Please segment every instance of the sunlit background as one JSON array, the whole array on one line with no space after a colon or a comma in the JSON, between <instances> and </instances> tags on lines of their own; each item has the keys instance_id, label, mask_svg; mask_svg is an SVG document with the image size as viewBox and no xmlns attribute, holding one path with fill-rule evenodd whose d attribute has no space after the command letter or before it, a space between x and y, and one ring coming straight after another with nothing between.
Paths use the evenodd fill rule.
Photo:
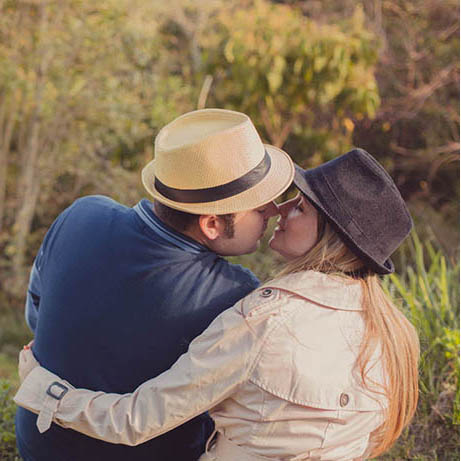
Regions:
<instances>
[{"instance_id":1,"label":"sunlit background","mask_svg":"<svg viewBox=\"0 0 461 461\"><path fill-rule=\"evenodd\" d=\"M369 151L388 169L411 208L417 231L394 259L399 273L388 281L388 288L420 331L423 353L421 368L421 404L413 425L386 459L459 460L459 98L459 2L452 0L201 0L42 0L0 0L0 379L0 459L16 460L11 392L17 385L16 360L17 350L31 338L22 316L29 269L44 234L56 216L79 196L104 193L131 207L145 195L140 182L140 168L154 156L153 139L160 128L178 115L197 108L216 107L238 110L250 115L264 141L283 148L303 167L315 166L359 146ZM235 260L249 266L260 278L270 277L279 267L264 242L258 253Z\"/></svg>"}]
</instances>

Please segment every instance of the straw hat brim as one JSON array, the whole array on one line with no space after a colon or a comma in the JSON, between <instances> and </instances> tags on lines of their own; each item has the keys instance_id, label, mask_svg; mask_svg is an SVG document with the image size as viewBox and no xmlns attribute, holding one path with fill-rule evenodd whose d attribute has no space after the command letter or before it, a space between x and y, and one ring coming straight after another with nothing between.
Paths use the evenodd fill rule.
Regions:
<instances>
[{"instance_id":1,"label":"straw hat brim","mask_svg":"<svg viewBox=\"0 0 461 461\"><path fill-rule=\"evenodd\" d=\"M142 171L142 182L147 191L158 201L174 209L194 214L228 214L257 208L275 199L286 190L292 184L295 171L293 163L289 155L282 150L270 145L264 145L265 148L271 160L271 166L266 176L256 185L245 191L227 198L221 200L198 203L185 203L174 201L165 197L155 189L155 159L148 163Z\"/></svg>"}]
</instances>

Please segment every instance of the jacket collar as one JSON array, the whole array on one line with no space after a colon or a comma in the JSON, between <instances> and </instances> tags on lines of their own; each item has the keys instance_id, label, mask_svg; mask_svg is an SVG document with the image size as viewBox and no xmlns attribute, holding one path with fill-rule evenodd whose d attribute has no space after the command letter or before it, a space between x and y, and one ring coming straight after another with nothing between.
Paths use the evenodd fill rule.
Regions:
<instances>
[{"instance_id":1,"label":"jacket collar","mask_svg":"<svg viewBox=\"0 0 461 461\"><path fill-rule=\"evenodd\" d=\"M167 242L187 252L197 254L205 251L209 251L206 247L186 236L176 231L165 224L156 216L152 210L152 203L145 199L143 199L133 208L141 220L158 236Z\"/></svg>"},{"instance_id":2,"label":"jacket collar","mask_svg":"<svg viewBox=\"0 0 461 461\"><path fill-rule=\"evenodd\" d=\"M287 275L273 280L264 284L264 287L269 287L292 293L321 305L336 309L359 311L363 310L362 305L362 287L360 281L350 279L337 275L331 275L313 271L304 271Z\"/></svg>"}]
</instances>

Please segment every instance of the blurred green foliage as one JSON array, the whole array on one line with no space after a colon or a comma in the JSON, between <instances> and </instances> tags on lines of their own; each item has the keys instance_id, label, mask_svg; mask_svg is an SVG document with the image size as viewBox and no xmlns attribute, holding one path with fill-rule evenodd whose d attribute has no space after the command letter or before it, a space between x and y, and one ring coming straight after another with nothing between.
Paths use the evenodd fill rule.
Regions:
<instances>
[{"instance_id":1,"label":"blurred green foliage","mask_svg":"<svg viewBox=\"0 0 461 461\"><path fill-rule=\"evenodd\" d=\"M422 243L414 231L412 237L406 248L406 269L399 274L392 274L384 280L386 288L394 299L400 299L405 313L418 330L421 347L420 376L420 398L415 420L396 446L384 459L398 459L445 460L458 459L459 451L460 395L460 365L459 344L460 338L459 285L459 261L453 264L445 257L440 249L436 247L428 240Z\"/></svg>"},{"instance_id":2,"label":"blurred green foliage","mask_svg":"<svg viewBox=\"0 0 461 461\"><path fill-rule=\"evenodd\" d=\"M363 10L358 6L351 18L341 25L320 25L306 17L298 10L285 5L274 5L264 1L249 2L247 9L235 8L231 15L226 9L220 13L216 33L208 39L207 73L216 77L216 90L210 98L214 105L240 110L250 115L265 138L278 147L282 147L290 136L300 138L307 144L315 142L316 161L332 158L349 147L354 126L351 117L374 117L380 101L374 71L377 60L377 41L374 35L365 28ZM314 164L315 160L306 158L305 151L291 153L296 162Z\"/></svg>"},{"instance_id":3,"label":"blurred green foliage","mask_svg":"<svg viewBox=\"0 0 461 461\"><path fill-rule=\"evenodd\" d=\"M16 406L12 400L11 395L11 387L7 380L0 380L0 458L4 461L15 461L20 459L16 446L16 442L14 421L16 409Z\"/></svg>"},{"instance_id":4,"label":"blurred green foliage","mask_svg":"<svg viewBox=\"0 0 461 461\"><path fill-rule=\"evenodd\" d=\"M448 263L441 251L434 248L430 241L422 243L414 232L409 247L411 251L411 261L416 261L416 268L410 264L402 277L392 273L388 280L387 287L392 297L400 297L403 301L408 317L418 329L421 343L421 392L430 396L433 401L444 391L454 392L458 397L454 400L454 406L451 421L455 424L459 424L459 292L459 263L454 266Z\"/></svg>"}]
</instances>

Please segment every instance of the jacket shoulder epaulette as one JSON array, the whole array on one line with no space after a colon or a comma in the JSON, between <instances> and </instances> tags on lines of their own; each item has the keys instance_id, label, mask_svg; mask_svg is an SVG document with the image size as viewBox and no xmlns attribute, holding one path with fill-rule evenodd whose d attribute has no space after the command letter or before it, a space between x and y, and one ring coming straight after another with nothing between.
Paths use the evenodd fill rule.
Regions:
<instances>
[{"instance_id":1,"label":"jacket shoulder epaulette","mask_svg":"<svg viewBox=\"0 0 461 461\"><path fill-rule=\"evenodd\" d=\"M264 286L255 290L241 301L240 309L242 314L245 318L249 318L260 315L274 309L274 304L280 300L282 293L280 289L265 287Z\"/></svg>"}]
</instances>

